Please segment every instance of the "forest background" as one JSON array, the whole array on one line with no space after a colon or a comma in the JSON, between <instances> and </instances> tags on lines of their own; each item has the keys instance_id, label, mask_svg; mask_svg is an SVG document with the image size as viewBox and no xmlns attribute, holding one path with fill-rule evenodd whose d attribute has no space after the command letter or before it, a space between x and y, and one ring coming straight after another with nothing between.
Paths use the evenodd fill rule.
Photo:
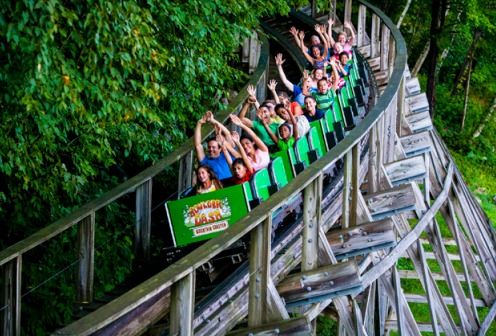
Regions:
<instances>
[{"instance_id":1,"label":"forest background","mask_svg":"<svg viewBox=\"0 0 496 336\"><path fill-rule=\"evenodd\" d=\"M305 1L247 1L225 2L220 0L179 2L167 1L45 1L24 0L7 2L0 8L0 172L0 250L54 221L152 164L186 139L198 118L206 109L222 109L221 97L229 98L230 89L246 81L246 76L233 66L237 61L239 43L255 29L261 17L287 13L291 7L302 5ZM409 65L412 70L430 41L429 53L419 72L423 88L435 99L434 120L437 129L444 138L471 188L494 223L496 219L495 197L496 193L496 131L492 106L496 103L495 55L492 49L495 39L496 6L493 1L472 0L458 1L391 1L371 1L397 22L406 8L401 27L409 49ZM28 334L38 334L64 323L72 317L72 308L63 302L73 302L74 290L69 284L73 283L74 271L62 271L67 260L78 259L70 253L76 232L71 231L43 247L44 253L25 257L27 261L38 261L42 267L26 262L24 266L24 288L32 294L23 297L23 316L34 316L34 308L43 307L44 314L32 319L24 331ZM105 210L99 221L96 237L97 253L96 296L110 290L126 277L132 266L132 217L123 206L115 205ZM63 292L60 298L53 300L54 286ZM325 9L329 2L322 1L319 6ZM47 282L56 273L57 282ZM111 248L107 241L117 242ZM338 13L343 9L339 0Z\"/></svg>"}]
</instances>

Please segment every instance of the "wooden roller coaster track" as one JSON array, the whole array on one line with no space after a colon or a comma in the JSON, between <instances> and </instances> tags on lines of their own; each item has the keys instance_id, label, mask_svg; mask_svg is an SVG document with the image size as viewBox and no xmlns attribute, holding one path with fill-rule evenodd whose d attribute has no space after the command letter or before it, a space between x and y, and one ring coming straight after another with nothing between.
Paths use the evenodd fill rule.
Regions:
<instances>
[{"instance_id":1,"label":"wooden roller coaster track","mask_svg":"<svg viewBox=\"0 0 496 336\"><path fill-rule=\"evenodd\" d=\"M55 332L60 335L169 333L175 335L267 335L284 334L307 335L315 332L315 320L327 307L332 307L339 322L339 333L345 335L382 335L394 329L404 335L419 335L425 331L448 335L485 335L496 315L496 241L494 232L485 214L466 186L449 153L430 122L428 109L416 79L409 76L405 41L391 20L376 8L364 1L358 1L356 28L356 47L366 61L375 85L371 89L376 95L375 103L368 113L337 145L295 177L286 187L258 206L231 228L108 304ZM87 302L93 299L95 212L128 194L136 193L136 242L138 256L149 255L152 181L155 176L174 163L180 162L180 190L190 185L193 160L192 141L188 141L161 161L100 197L24 240L0 252L0 263L4 276L2 330L4 335L20 335L21 325L22 255L75 225L79 228L78 300ZM200 301L195 300L196 271L210 260L249 235L249 261ZM290 199L302 199L302 213L283 237L272 240L272 216ZM257 86L259 95L264 97L269 68L269 49L266 41L259 52L259 63L249 83ZM298 54L272 23L267 28L269 35L285 48L299 64ZM417 322L410 306L411 301L427 304L430 310L430 322ZM401 278L419 279L426 296L403 293ZM336 165L343 168L332 184L325 183L326 176ZM246 96L242 92L230 105L229 112L238 111ZM408 258L413 266L409 271L398 269L399 258ZM351 22L352 0L347 0L343 22ZM292 14L310 26L314 21L299 14ZM440 288L440 281L448 286L449 297ZM482 319L479 307L486 307L488 312ZM228 113L218 116L219 120L226 120Z\"/></svg>"}]
</instances>

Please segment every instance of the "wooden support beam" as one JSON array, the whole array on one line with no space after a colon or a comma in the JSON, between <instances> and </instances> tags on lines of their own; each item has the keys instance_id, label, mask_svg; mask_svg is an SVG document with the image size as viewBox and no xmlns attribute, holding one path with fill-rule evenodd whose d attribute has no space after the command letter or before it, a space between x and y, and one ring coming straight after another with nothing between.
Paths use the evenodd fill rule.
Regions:
<instances>
[{"instance_id":1,"label":"wooden support beam","mask_svg":"<svg viewBox=\"0 0 496 336\"><path fill-rule=\"evenodd\" d=\"M370 57L373 58L380 56L380 34L381 22L380 17L374 14L372 14L372 18L371 37L371 53Z\"/></svg>"},{"instance_id":2,"label":"wooden support beam","mask_svg":"<svg viewBox=\"0 0 496 336\"><path fill-rule=\"evenodd\" d=\"M95 213L93 213L81 220L78 229L78 250L79 260L77 284L77 299L80 304L89 303L93 301L94 264L94 260L95 224Z\"/></svg>"},{"instance_id":3,"label":"wooden support beam","mask_svg":"<svg viewBox=\"0 0 496 336\"><path fill-rule=\"evenodd\" d=\"M359 5L358 19L357 28L357 48L361 47L365 45L366 25L367 7L363 5Z\"/></svg>"},{"instance_id":4,"label":"wooden support beam","mask_svg":"<svg viewBox=\"0 0 496 336\"><path fill-rule=\"evenodd\" d=\"M368 336L375 336L376 306L376 302L377 282L373 282L370 286L369 285L367 298L365 302L365 311L364 316L365 330Z\"/></svg>"},{"instance_id":5,"label":"wooden support beam","mask_svg":"<svg viewBox=\"0 0 496 336\"><path fill-rule=\"evenodd\" d=\"M482 324L477 334L477 336L485 336L490 327L492 323L496 318L496 300L491 307L488 314Z\"/></svg>"},{"instance_id":6,"label":"wooden support beam","mask_svg":"<svg viewBox=\"0 0 496 336\"><path fill-rule=\"evenodd\" d=\"M342 211L341 224L343 228L348 228L350 225L350 201L352 174L352 155L351 150L345 154L344 161L344 170L342 200Z\"/></svg>"},{"instance_id":7,"label":"wooden support beam","mask_svg":"<svg viewBox=\"0 0 496 336\"><path fill-rule=\"evenodd\" d=\"M302 271L306 271L314 269L318 267L318 258L319 232L321 216L322 188L322 175L317 178L304 189L303 194L303 219L304 223L303 232L303 250L301 267Z\"/></svg>"},{"instance_id":8,"label":"wooden support beam","mask_svg":"<svg viewBox=\"0 0 496 336\"><path fill-rule=\"evenodd\" d=\"M377 192L379 188L378 174L379 170L378 151L380 144L378 134L378 127L377 122L372 128L369 133L369 152L367 185L368 187L368 192L371 193Z\"/></svg>"},{"instance_id":9,"label":"wooden support beam","mask_svg":"<svg viewBox=\"0 0 496 336\"><path fill-rule=\"evenodd\" d=\"M305 317L301 317L283 321L282 321L265 324L261 326L257 327L251 327L232 331L227 334L229 336L242 336L251 335L255 336L258 335L262 336L277 335L308 336L311 332L310 324Z\"/></svg>"},{"instance_id":10,"label":"wooden support beam","mask_svg":"<svg viewBox=\"0 0 496 336\"><path fill-rule=\"evenodd\" d=\"M419 254L420 262L422 266L422 270L421 274L423 278L424 288L427 295L427 299L429 304L430 310L429 309L432 327L432 330L435 336L439 336L438 324L437 319L436 312L434 308L435 306L433 297L431 277L428 276L430 270L429 270L424 253L424 249L420 240L417 240L417 247Z\"/></svg>"},{"instance_id":11,"label":"wooden support beam","mask_svg":"<svg viewBox=\"0 0 496 336\"><path fill-rule=\"evenodd\" d=\"M289 320L290 317L286 309L284 301L281 298L272 280L269 279L267 291L267 314L266 319L267 323L272 322L284 320Z\"/></svg>"},{"instance_id":12,"label":"wooden support beam","mask_svg":"<svg viewBox=\"0 0 496 336\"><path fill-rule=\"evenodd\" d=\"M345 0L345 8L344 13L343 24L347 23L351 23L352 5L352 0Z\"/></svg>"},{"instance_id":13,"label":"wooden support beam","mask_svg":"<svg viewBox=\"0 0 496 336\"><path fill-rule=\"evenodd\" d=\"M173 284L171 289L170 318L170 335L190 336L193 335L193 319L195 296L194 292L195 286L195 273L193 270L183 278Z\"/></svg>"},{"instance_id":14,"label":"wooden support beam","mask_svg":"<svg viewBox=\"0 0 496 336\"><path fill-rule=\"evenodd\" d=\"M466 259L464 249L460 247L462 245L460 232L452 203L448 199L448 205L449 213L452 219L451 228L456 240L460 257L466 284L468 288L471 305L472 309L472 313L478 325L480 325L480 321L478 316L472 285L468 271Z\"/></svg>"},{"instance_id":15,"label":"wooden support beam","mask_svg":"<svg viewBox=\"0 0 496 336\"><path fill-rule=\"evenodd\" d=\"M182 157L179 163L178 194L180 195L183 191L192 186L193 168L193 151L189 151L186 155Z\"/></svg>"},{"instance_id":16,"label":"wooden support beam","mask_svg":"<svg viewBox=\"0 0 496 336\"><path fill-rule=\"evenodd\" d=\"M22 273L22 255L19 256L3 265L4 286L3 291L3 301L0 302L1 313L3 322L1 327L2 335L17 336L21 335L21 293L22 279L21 281Z\"/></svg>"},{"instance_id":17,"label":"wooden support beam","mask_svg":"<svg viewBox=\"0 0 496 336\"><path fill-rule=\"evenodd\" d=\"M137 260L149 260L150 254L151 219L152 188L152 179L150 179L145 182L136 188L136 202L135 225L135 248Z\"/></svg>"},{"instance_id":18,"label":"wooden support beam","mask_svg":"<svg viewBox=\"0 0 496 336\"><path fill-rule=\"evenodd\" d=\"M249 257L249 288L248 311L248 324L251 328L265 324L268 310L268 290L270 277L271 255L271 241L272 219L272 215L270 214L264 222L252 230Z\"/></svg>"},{"instance_id":19,"label":"wooden support beam","mask_svg":"<svg viewBox=\"0 0 496 336\"><path fill-rule=\"evenodd\" d=\"M360 194L359 170L361 166L360 163L360 151L359 144L356 144L352 149L352 161L351 184L351 198L350 215L349 222L350 226L356 226L358 223L358 206Z\"/></svg>"},{"instance_id":20,"label":"wooden support beam","mask_svg":"<svg viewBox=\"0 0 496 336\"><path fill-rule=\"evenodd\" d=\"M395 304L398 330L400 335L404 335L406 331L405 327L405 323L403 314L403 310L401 296L403 295L402 292L400 278L397 270L395 266L392 269L392 277L393 283L395 290L396 295L395 296Z\"/></svg>"}]
</instances>

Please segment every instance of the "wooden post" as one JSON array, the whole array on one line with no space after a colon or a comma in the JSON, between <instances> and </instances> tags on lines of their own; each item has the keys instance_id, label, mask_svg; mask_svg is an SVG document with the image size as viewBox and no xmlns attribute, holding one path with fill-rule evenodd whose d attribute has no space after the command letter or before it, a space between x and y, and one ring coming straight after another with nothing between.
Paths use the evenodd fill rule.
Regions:
<instances>
[{"instance_id":1,"label":"wooden post","mask_svg":"<svg viewBox=\"0 0 496 336\"><path fill-rule=\"evenodd\" d=\"M319 232L321 212L322 188L322 175L319 175L316 179L305 188L303 192L303 219L304 223L303 234L303 239L302 260L301 267L302 271L306 271L314 269L318 267L319 236Z\"/></svg>"},{"instance_id":2,"label":"wooden post","mask_svg":"<svg viewBox=\"0 0 496 336\"><path fill-rule=\"evenodd\" d=\"M193 151L191 151L181 158L179 168L179 177L178 190L178 194L181 194L183 191L192 186L193 166Z\"/></svg>"},{"instance_id":3,"label":"wooden post","mask_svg":"<svg viewBox=\"0 0 496 336\"><path fill-rule=\"evenodd\" d=\"M95 213L93 212L89 215L79 222L78 238L79 264L77 282L77 299L79 303L89 303L93 301L93 291L94 269L94 248L95 226Z\"/></svg>"},{"instance_id":4,"label":"wooden post","mask_svg":"<svg viewBox=\"0 0 496 336\"><path fill-rule=\"evenodd\" d=\"M358 223L358 207L360 188L359 174L360 164L360 151L359 144L356 144L352 149L352 159L351 194L350 220L350 226L356 226Z\"/></svg>"},{"instance_id":5,"label":"wooden post","mask_svg":"<svg viewBox=\"0 0 496 336\"><path fill-rule=\"evenodd\" d=\"M152 191L152 181L151 179L136 188L136 207L135 230L135 247L137 259L148 260L150 255L150 245L151 223L151 213Z\"/></svg>"},{"instance_id":6,"label":"wooden post","mask_svg":"<svg viewBox=\"0 0 496 336\"><path fill-rule=\"evenodd\" d=\"M21 329L21 287L22 283L21 279L22 265L22 257L20 254L18 257L8 262L7 264L3 265L4 275L4 291L3 300L0 305L3 310L2 314L3 318L2 329L2 335L19 336Z\"/></svg>"},{"instance_id":7,"label":"wooden post","mask_svg":"<svg viewBox=\"0 0 496 336\"><path fill-rule=\"evenodd\" d=\"M350 150L345 154L344 163L344 174L343 181L342 204L342 213L341 222L342 228L348 228L350 224L350 194L352 175L352 154Z\"/></svg>"},{"instance_id":8,"label":"wooden post","mask_svg":"<svg viewBox=\"0 0 496 336\"><path fill-rule=\"evenodd\" d=\"M254 327L259 326L266 322L268 311L268 300L270 300L268 290L270 281L271 249L272 213L269 213L265 221L252 230L251 235L249 262L249 288L248 311L248 327Z\"/></svg>"},{"instance_id":9,"label":"wooden post","mask_svg":"<svg viewBox=\"0 0 496 336\"><path fill-rule=\"evenodd\" d=\"M363 5L360 5L359 8L358 16L357 31L357 39L356 44L357 42L357 47L361 47L365 45L366 24L366 19L367 7Z\"/></svg>"},{"instance_id":10,"label":"wooden post","mask_svg":"<svg viewBox=\"0 0 496 336\"><path fill-rule=\"evenodd\" d=\"M336 12L336 0L330 0L330 5L329 18L333 18L336 22L337 17Z\"/></svg>"},{"instance_id":11,"label":"wooden post","mask_svg":"<svg viewBox=\"0 0 496 336\"><path fill-rule=\"evenodd\" d=\"M380 53L381 58L380 67L381 71L385 71L388 70L389 60L390 35L390 31L389 30L385 24L382 24L382 34L380 43L381 45L381 55Z\"/></svg>"},{"instance_id":12,"label":"wooden post","mask_svg":"<svg viewBox=\"0 0 496 336\"><path fill-rule=\"evenodd\" d=\"M346 23L351 23L352 5L352 0L345 0L345 7L343 24Z\"/></svg>"},{"instance_id":13,"label":"wooden post","mask_svg":"<svg viewBox=\"0 0 496 336\"><path fill-rule=\"evenodd\" d=\"M395 290L395 304L397 320L397 326L399 335L406 335L405 331L406 331L404 323L403 309L402 305L401 296L403 295L402 292L400 279L396 266L392 266L392 278Z\"/></svg>"},{"instance_id":14,"label":"wooden post","mask_svg":"<svg viewBox=\"0 0 496 336\"><path fill-rule=\"evenodd\" d=\"M397 103L396 124L396 134L400 137L402 136L402 132L401 121L405 113L405 76L403 75L397 95L398 99L397 98Z\"/></svg>"},{"instance_id":15,"label":"wooden post","mask_svg":"<svg viewBox=\"0 0 496 336\"><path fill-rule=\"evenodd\" d=\"M378 162L378 148L379 144L378 139L378 128L377 123L372 127L369 133L369 148L368 171L368 175L367 179L368 193L373 193L378 191L378 173L379 169Z\"/></svg>"},{"instance_id":16,"label":"wooden post","mask_svg":"<svg viewBox=\"0 0 496 336\"><path fill-rule=\"evenodd\" d=\"M317 14L317 1L315 0L311 0L311 14L312 18L315 18Z\"/></svg>"},{"instance_id":17,"label":"wooden post","mask_svg":"<svg viewBox=\"0 0 496 336\"><path fill-rule=\"evenodd\" d=\"M462 264L465 281L468 288L471 305L473 315L479 325L480 325L480 321L478 315L477 309L473 292L471 280L468 273L467 264L464 251L461 240L460 232L457 221L454 209L452 203L448 200L449 213L452 219L453 229L456 242L459 252L461 263Z\"/></svg>"},{"instance_id":18,"label":"wooden post","mask_svg":"<svg viewBox=\"0 0 496 336\"><path fill-rule=\"evenodd\" d=\"M249 73L252 74L255 70L257 66L258 62L258 57L257 59L259 44L257 32L253 31L250 40L249 62Z\"/></svg>"},{"instance_id":19,"label":"wooden post","mask_svg":"<svg viewBox=\"0 0 496 336\"><path fill-rule=\"evenodd\" d=\"M418 248L420 261L422 265L422 275L424 282L424 287L427 295L427 299L429 304L430 309L429 310L431 319L432 329L435 336L439 336L438 324L436 315L434 307L435 305L433 301L432 286L430 277L428 275L428 267L424 252L424 251L420 238L417 241L417 246Z\"/></svg>"},{"instance_id":20,"label":"wooden post","mask_svg":"<svg viewBox=\"0 0 496 336\"><path fill-rule=\"evenodd\" d=\"M195 299L194 295L195 281L195 271L193 271L177 282L173 284L171 289L170 310L170 335L190 336L193 335L193 323L194 303Z\"/></svg>"},{"instance_id":21,"label":"wooden post","mask_svg":"<svg viewBox=\"0 0 496 336\"><path fill-rule=\"evenodd\" d=\"M371 56L369 57L373 58L377 57L380 55L380 51L379 47L380 43L380 35L381 21L379 17L373 13L372 17L371 38Z\"/></svg>"}]
</instances>

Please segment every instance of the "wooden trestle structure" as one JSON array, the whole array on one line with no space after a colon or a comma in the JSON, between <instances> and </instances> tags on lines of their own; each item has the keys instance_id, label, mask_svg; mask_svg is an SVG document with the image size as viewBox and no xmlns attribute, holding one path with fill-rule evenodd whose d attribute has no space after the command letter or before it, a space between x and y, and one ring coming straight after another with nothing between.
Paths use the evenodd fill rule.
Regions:
<instances>
[{"instance_id":1,"label":"wooden trestle structure","mask_svg":"<svg viewBox=\"0 0 496 336\"><path fill-rule=\"evenodd\" d=\"M393 23L378 9L363 1L357 1L356 48L367 61L372 79L371 93L376 95L375 103L366 116L329 152L302 172L289 184L220 236L207 242L193 252L138 286L92 313L57 331L55 335L124 334L143 334L168 313L168 333L172 335L307 335L315 332L315 320L326 308L333 307L339 320L339 332L343 335L382 335L394 329L403 335L418 335L423 331L430 331L437 335L485 335L496 314L496 238L488 219L468 189L445 146L433 127L429 115L429 107L416 79L409 76L405 41ZM130 192L136 194L136 242L140 255L147 256L149 248L152 178L175 162L180 162L181 189L191 184L193 153L191 140L152 167L65 218L54 223L38 233L0 253L0 262L5 278L3 322L3 335L20 335L22 254L75 225L79 226L79 300L92 301L95 212ZM239 270L235 281L228 282L206 302L195 304L195 275L197 270L241 239L250 233L249 265ZM281 240L271 241L273 214L290 199L302 198L303 215L292 231ZM258 66L249 84L256 84L258 93L263 99L269 70L268 41L262 41ZM419 279L426 296L404 294L399 279L403 277ZM421 302L429 305L431 322L416 322L408 302ZM337 164L344 168L339 180L324 190L323 179ZM412 260L415 271L398 271L397 262L402 256ZM246 97L244 89L230 106L229 112L238 110ZM344 22L351 22L352 0L346 0ZM443 296L438 285L439 280L447 282L451 296ZM440 267L440 274L431 270L427 259L435 259ZM489 312L483 320L477 311L479 306L488 307ZM281 45L287 44L283 37L272 35ZM459 275L454 266L455 258L463 272ZM454 241L456 253L447 253ZM475 287L483 299L474 299ZM429 243L432 251L425 251L424 243ZM218 117L226 120L227 114Z\"/></svg>"}]
</instances>

